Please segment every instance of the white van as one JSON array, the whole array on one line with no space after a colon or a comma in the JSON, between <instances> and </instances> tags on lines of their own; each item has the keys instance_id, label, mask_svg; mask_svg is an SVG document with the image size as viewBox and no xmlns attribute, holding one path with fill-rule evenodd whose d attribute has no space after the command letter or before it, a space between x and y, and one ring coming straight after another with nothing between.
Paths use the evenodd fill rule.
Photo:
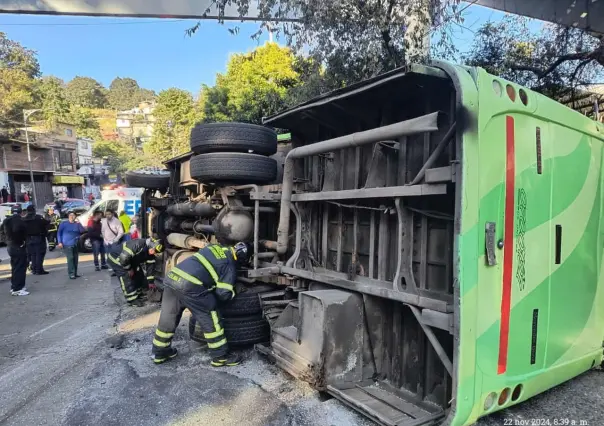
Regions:
<instances>
[{"instance_id":1,"label":"white van","mask_svg":"<svg viewBox=\"0 0 604 426\"><path fill-rule=\"evenodd\" d=\"M144 191L144 188L119 188L101 191L101 200L97 202L86 212L78 216L79 222L85 227L89 220L94 213L98 211L103 213L107 210L113 210L118 216L121 211L125 211L128 216L132 217L136 215L141 207L141 197ZM80 241L80 252L91 252L91 245L89 240L83 236Z\"/></svg>"}]
</instances>

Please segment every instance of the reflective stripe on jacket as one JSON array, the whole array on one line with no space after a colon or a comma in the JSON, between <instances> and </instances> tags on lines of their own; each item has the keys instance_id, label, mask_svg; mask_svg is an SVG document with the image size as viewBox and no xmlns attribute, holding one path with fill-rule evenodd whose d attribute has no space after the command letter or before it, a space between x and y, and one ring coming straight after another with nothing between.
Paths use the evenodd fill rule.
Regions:
<instances>
[{"instance_id":1,"label":"reflective stripe on jacket","mask_svg":"<svg viewBox=\"0 0 604 426\"><path fill-rule=\"evenodd\" d=\"M177 266L172 268L171 272L188 281L194 284L203 285L208 291L214 290L218 298L224 301L232 299L235 295L234 287L236 280L236 258L234 250L229 247L225 247L218 245L211 245L201 249L194 255L186 259Z\"/></svg>"}]
</instances>

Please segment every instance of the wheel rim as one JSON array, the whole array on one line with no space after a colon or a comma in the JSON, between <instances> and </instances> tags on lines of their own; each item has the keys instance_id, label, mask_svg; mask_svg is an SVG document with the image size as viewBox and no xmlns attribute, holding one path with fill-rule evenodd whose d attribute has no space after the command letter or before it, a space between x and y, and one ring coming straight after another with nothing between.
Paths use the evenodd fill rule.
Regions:
<instances>
[{"instance_id":1,"label":"wheel rim","mask_svg":"<svg viewBox=\"0 0 604 426\"><path fill-rule=\"evenodd\" d=\"M92 244L90 238L86 238L84 241L84 247L88 250L92 250Z\"/></svg>"}]
</instances>

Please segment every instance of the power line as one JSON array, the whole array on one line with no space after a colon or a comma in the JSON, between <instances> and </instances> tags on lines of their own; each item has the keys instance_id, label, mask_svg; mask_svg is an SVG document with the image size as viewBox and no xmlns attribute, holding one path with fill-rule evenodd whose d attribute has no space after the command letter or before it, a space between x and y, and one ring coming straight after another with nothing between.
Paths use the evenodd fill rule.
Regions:
<instances>
[{"instance_id":1,"label":"power line","mask_svg":"<svg viewBox=\"0 0 604 426\"><path fill-rule=\"evenodd\" d=\"M183 22L187 20L183 19L158 19L160 20L148 21L118 22L110 22L88 23L82 23L84 22L76 23L0 23L0 27L5 26L94 26L117 25L132 25L151 24L166 23Z\"/></svg>"}]
</instances>

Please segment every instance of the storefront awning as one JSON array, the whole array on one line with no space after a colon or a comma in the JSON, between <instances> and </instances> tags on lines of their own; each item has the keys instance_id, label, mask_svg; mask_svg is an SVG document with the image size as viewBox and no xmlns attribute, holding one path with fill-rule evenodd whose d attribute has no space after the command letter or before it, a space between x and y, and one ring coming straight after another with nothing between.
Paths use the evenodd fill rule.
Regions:
<instances>
[{"instance_id":1,"label":"storefront awning","mask_svg":"<svg viewBox=\"0 0 604 426\"><path fill-rule=\"evenodd\" d=\"M84 183L84 178L81 176L66 175L68 176L54 176L52 180L52 183L57 185L78 184L83 185Z\"/></svg>"}]
</instances>

